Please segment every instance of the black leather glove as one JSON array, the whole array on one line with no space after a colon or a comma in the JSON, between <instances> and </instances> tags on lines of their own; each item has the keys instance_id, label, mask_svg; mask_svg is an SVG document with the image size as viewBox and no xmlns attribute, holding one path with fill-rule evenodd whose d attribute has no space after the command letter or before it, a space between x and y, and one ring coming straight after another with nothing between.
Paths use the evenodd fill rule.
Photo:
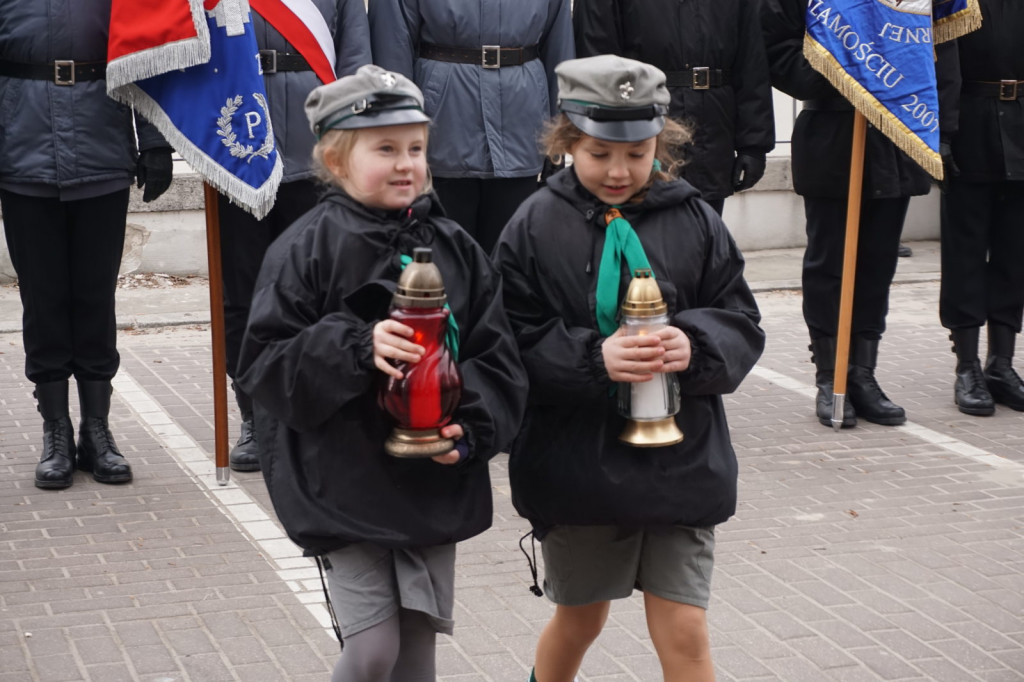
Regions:
<instances>
[{"instance_id":1,"label":"black leather glove","mask_svg":"<svg viewBox=\"0 0 1024 682\"><path fill-rule=\"evenodd\" d=\"M765 171L766 163L765 154L739 152L734 162L732 179L734 191L741 191L750 189L762 178Z\"/></svg>"},{"instance_id":2,"label":"black leather glove","mask_svg":"<svg viewBox=\"0 0 1024 682\"><path fill-rule=\"evenodd\" d=\"M171 149L167 147L160 147L142 151L137 162L137 188L144 188L143 201L150 202L156 199L168 189L172 180L172 166Z\"/></svg>"},{"instance_id":3,"label":"black leather glove","mask_svg":"<svg viewBox=\"0 0 1024 682\"><path fill-rule=\"evenodd\" d=\"M960 171L953 156L950 143L944 141L940 141L939 150L943 165L943 178L939 184L941 191L945 193L949 191L951 177L955 177L960 175Z\"/></svg>"}]
</instances>

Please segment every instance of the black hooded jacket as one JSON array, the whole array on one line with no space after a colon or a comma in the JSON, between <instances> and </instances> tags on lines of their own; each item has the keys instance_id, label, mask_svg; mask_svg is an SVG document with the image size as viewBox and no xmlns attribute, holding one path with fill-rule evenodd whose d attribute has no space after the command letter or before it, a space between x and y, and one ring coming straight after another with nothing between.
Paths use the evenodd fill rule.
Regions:
<instances>
[{"instance_id":1,"label":"black hooded jacket","mask_svg":"<svg viewBox=\"0 0 1024 682\"><path fill-rule=\"evenodd\" d=\"M642 202L620 209L641 240L669 310L670 322L688 334L694 350L690 368L678 374L683 402L676 420L686 439L671 447L637 449L617 440L626 422L617 412L614 385L605 369L595 311L597 270L604 244L606 207L580 184L572 167L549 178L545 187L526 200L506 227L493 254L503 276L504 300L530 380L528 411L511 453L510 472L514 507L541 532L554 524L638 526L652 524L712 525L727 520L735 511L737 470L721 396L736 389L760 356L765 341L757 305L743 277L744 261L721 219L686 181L655 182ZM631 276L623 265L620 301Z\"/></svg>"},{"instance_id":2,"label":"black hooded jacket","mask_svg":"<svg viewBox=\"0 0 1024 682\"><path fill-rule=\"evenodd\" d=\"M238 370L238 383L254 398L262 469L275 510L291 539L313 555L365 540L389 547L414 547L456 542L482 532L492 524L492 503L487 461L510 443L519 425L526 396L526 377L500 297L500 276L470 236L442 214L430 196L420 197L407 211L386 213L366 208L336 189L278 238L268 250L256 286ZM415 246L429 246L444 281L449 304L460 329L459 365L464 383L461 400L451 422L464 425L470 456L458 465L445 466L426 459L408 460L389 457L382 447L395 423L378 404L378 389L385 375L373 366L372 325L386 317L400 270L400 255L411 255Z\"/></svg>"}]
</instances>

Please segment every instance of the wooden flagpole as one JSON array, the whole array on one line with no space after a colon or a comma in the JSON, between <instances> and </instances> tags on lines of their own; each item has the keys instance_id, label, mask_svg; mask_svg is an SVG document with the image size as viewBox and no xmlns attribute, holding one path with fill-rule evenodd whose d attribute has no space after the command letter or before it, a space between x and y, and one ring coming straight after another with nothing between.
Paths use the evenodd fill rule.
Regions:
<instances>
[{"instance_id":1,"label":"wooden flagpole","mask_svg":"<svg viewBox=\"0 0 1024 682\"><path fill-rule=\"evenodd\" d=\"M209 288L211 319L215 452L216 477L218 484L223 486L229 484L230 476L227 430L226 353L225 327L223 309L223 292L219 227L218 192L208 183L204 182L204 191L207 241Z\"/></svg>"},{"instance_id":2,"label":"wooden flagpole","mask_svg":"<svg viewBox=\"0 0 1024 682\"><path fill-rule=\"evenodd\" d=\"M849 187L839 317L837 331L836 357L834 367L832 426L837 432L842 428L847 386L847 377L852 321L852 313L858 244L863 178L867 118L858 110L854 110Z\"/></svg>"}]
</instances>

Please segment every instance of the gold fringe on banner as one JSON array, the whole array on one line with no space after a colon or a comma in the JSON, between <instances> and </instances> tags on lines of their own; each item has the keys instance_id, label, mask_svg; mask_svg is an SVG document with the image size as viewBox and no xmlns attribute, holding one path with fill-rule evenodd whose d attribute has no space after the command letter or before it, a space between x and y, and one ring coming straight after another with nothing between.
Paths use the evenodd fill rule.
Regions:
<instances>
[{"instance_id":1,"label":"gold fringe on banner","mask_svg":"<svg viewBox=\"0 0 1024 682\"><path fill-rule=\"evenodd\" d=\"M827 78L833 86L865 116L866 120L883 133L927 172L937 180L943 180L943 167L941 157L908 128L905 124L883 106L871 93L845 72L832 54L809 35L805 34L803 53L813 67Z\"/></svg>"},{"instance_id":2,"label":"gold fringe on banner","mask_svg":"<svg viewBox=\"0 0 1024 682\"><path fill-rule=\"evenodd\" d=\"M938 44L954 39L980 28L982 24L982 16L977 0L967 0L967 8L933 23L933 43ZM937 4L945 4L953 0L938 0Z\"/></svg>"}]
</instances>

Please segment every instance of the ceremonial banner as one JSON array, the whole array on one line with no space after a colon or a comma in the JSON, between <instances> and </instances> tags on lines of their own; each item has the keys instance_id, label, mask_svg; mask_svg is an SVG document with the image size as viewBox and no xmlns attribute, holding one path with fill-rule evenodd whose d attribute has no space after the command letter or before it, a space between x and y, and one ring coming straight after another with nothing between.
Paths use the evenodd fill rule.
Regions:
<instances>
[{"instance_id":1,"label":"ceremonial banner","mask_svg":"<svg viewBox=\"0 0 1024 682\"><path fill-rule=\"evenodd\" d=\"M943 170L939 151L939 123L934 50L934 39L948 40L981 26L977 0L810 0L806 11L807 31L804 44L804 54L814 68L822 73L865 117L935 178L941 179ZM933 36L933 10L937 21Z\"/></svg>"},{"instance_id":2,"label":"ceremonial banner","mask_svg":"<svg viewBox=\"0 0 1024 682\"><path fill-rule=\"evenodd\" d=\"M247 0L112 0L107 76L108 95L131 106L153 123L184 160L213 186L259 218L265 216L273 206L283 167L276 151L257 48Z\"/></svg>"}]
</instances>

